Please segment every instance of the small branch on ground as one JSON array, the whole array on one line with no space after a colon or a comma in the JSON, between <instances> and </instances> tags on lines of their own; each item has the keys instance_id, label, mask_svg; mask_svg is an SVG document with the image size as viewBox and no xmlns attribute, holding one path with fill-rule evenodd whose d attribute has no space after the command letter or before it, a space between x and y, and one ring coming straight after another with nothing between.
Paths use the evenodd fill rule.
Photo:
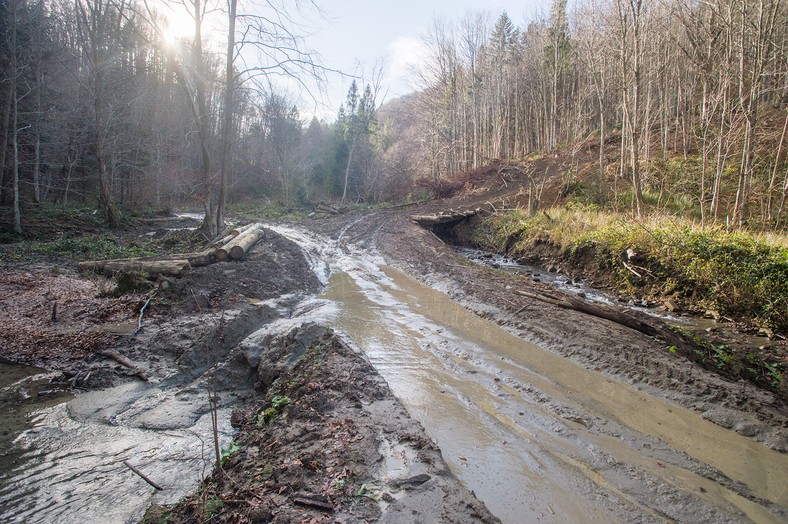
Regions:
<instances>
[{"instance_id":1,"label":"small branch on ground","mask_svg":"<svg viewBox=\"0 0 788 524\"><path fill-rule=\"evenodd\" d=\"M144 474L138 469L132 465L126 460L123 460L123 464L127 466L130 470L136 474L154 488L159 491L162 491L164 488L152 480Z\"/></svg>"},{"instance_id":2,"label":"small branch on ground","mask_svg":"<svg viewBox=\"0 0 788 524\"><path fill-rule=\"evenodd\" d=\"M132 338L137 335L137 334L142 328L142 320L146 309L156 294L157 290L154 290L148 297L145 303L141 309L138 320L138 327L131 335Z\"/></svg>"}]
</instances>

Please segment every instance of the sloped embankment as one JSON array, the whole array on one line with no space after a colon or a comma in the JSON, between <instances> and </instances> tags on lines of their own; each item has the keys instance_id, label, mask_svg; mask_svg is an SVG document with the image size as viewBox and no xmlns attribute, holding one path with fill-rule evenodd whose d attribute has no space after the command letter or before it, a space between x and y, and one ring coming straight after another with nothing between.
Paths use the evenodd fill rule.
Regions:
<instances>
[{"instance_id":1,"label":"sloped embankment","mask_svg":"<svg viewBox=\"0 0 788 524\"><path fill-rule=\"evenodd\" d=\"M262 353L250 359L260 363L257 370L261 385L267 388L263 402L234 413L233 422L240 432L225 452L224 473L214 473L197 493L173 508L151 507L143 522L181 523L198 521L225 522L344 522L348 521L425 522L498 522L477 499L452 476L441 456L418 423L412 420L365 357L344 344L331 330L316 324L307 324L261 341Z\"/></svg>"}]
</instances>

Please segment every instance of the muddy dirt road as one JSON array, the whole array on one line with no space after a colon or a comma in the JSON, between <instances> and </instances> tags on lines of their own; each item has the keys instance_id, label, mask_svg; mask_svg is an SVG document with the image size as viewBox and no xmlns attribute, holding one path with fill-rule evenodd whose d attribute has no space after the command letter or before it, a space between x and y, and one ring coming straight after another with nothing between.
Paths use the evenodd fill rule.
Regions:
<instances>
[{"instance_id":1,"label":"muddy dirt road","mask_svg":"<svg viewBox=\"0 0 788 524\"><path fill-rule=\"evenodd\" d=\"M618 325L516 296L511 289L534 283L466 262L432 234L411 223L402 211L377 211L296 224L269 225L272 232L244 263L222 263L195 270L177 282L151 307L144 330L134 338L119 336L112 348L138 365L146 381L128 371L121 381L101 355L48 361L50 367L67 369L77 384L92 391L59 408L48 408L22 440L60 472L49 490L45 466L21 467L0 488L0 506L19 521L47 521L47 515L78 523L82 510L114 502L111 489L96 494L96 481L129 494L113 522L137 519L149 502L172 502L172 493L156 494L121 463L128 458L174 485L187 474L175 465L188 463L194 483L209 462L206 390L209 384L219 385L225 437L230 440L229 409L255 398L255 388L290 387L293 403L271 427L247 422L243 448L228 465L242 488L224 484L216 499L240 506L214 516L221 521L313 518L323 523L339 517L394 522L426 521L463 522L494 521L469 490L502 522L784 522L788 517L788 425L784 404L767 392L728 382L675 357L651 339ZM313 338L329 349L314 375L287 376L286 370L313 347ZM291 504L302 490L319 493L334 505L333 513ZM71 435L64 448L43 449L61 435ZM77 436L86 429L100 438L81 442ZM192 505L177 522L195 518ZM388 388L418 424L410 422ZM352 445L344 445L341 435L354 434ZM271 469L271 478L247 473ZM385 382L375 382L368 361ZM97 444L109 438L117 447Z\"/></svg>"},{"instance_id":2,"label":"muddy dirt road","mask_svg":"<svg viewBox=\"0 0 788 524\"><path fill-rule=\"evenodd\" d=\"M428 232L421 231L394 212L337 221L329 239L301 230L276 228L329 267L330 280L322 297L336 304L339 312L333 323L349 340L361 347L407 408L437 442L453 471L503 521L599 522L644 520L781 522L788 516L788 457L785 453L785 411L768 393L740 388L669 357L654 341L614 324L542 305L517 302L507 290L522 283L499 273L467 266ZM421 275L421 283L407 273Z\"/></svg>"}]
</instances>

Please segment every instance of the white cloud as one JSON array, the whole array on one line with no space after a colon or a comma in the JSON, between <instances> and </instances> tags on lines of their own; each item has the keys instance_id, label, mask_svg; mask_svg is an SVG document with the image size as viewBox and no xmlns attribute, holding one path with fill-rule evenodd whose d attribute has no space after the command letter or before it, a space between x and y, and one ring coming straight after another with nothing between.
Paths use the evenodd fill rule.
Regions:
<instances>
[{"instance_id":1,"label":"white cloud","mask_svg":"<svg viewBox=\"0 0 788 524\"><path fill-rule=\"evenodd\" d=\"M389 86L391 95L396 96L402 95L413 90L414 86L412 84L414 69L418 68L425 60L427 56L427 48L420 38L409 36L399 36L388 45L388 56L387 72L385 83Z\"/></svg>"}]
</instances>

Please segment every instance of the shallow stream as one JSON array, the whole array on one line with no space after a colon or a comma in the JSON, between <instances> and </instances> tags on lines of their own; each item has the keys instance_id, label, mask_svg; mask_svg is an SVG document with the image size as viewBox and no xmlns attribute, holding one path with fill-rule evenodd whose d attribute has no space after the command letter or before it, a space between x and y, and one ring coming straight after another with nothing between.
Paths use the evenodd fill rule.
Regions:
<instances>
[{"instance_id":1,"label":"shallow stream","mask_svg":"<svg viewBox=\"0 0 788 524\"><path fill-rule=\"evenodd\" d=\"M113 388L85 393L75 396L46 396L20 400L20 391L40 390L47 377L33 368L0 364L0 407L3 411L2 442L4 449L0 474L0 521L12 523L137 523L151 503L173 503L194 490L213 464L212 427L209 414L199 415L208 398L205 391L159 387L152 384L134 382ZM221 438L225 442L230 433L228 408L219 411ZM156 490L126 465L125 460L164 489Z\"/></svg>"}]
</instances>

